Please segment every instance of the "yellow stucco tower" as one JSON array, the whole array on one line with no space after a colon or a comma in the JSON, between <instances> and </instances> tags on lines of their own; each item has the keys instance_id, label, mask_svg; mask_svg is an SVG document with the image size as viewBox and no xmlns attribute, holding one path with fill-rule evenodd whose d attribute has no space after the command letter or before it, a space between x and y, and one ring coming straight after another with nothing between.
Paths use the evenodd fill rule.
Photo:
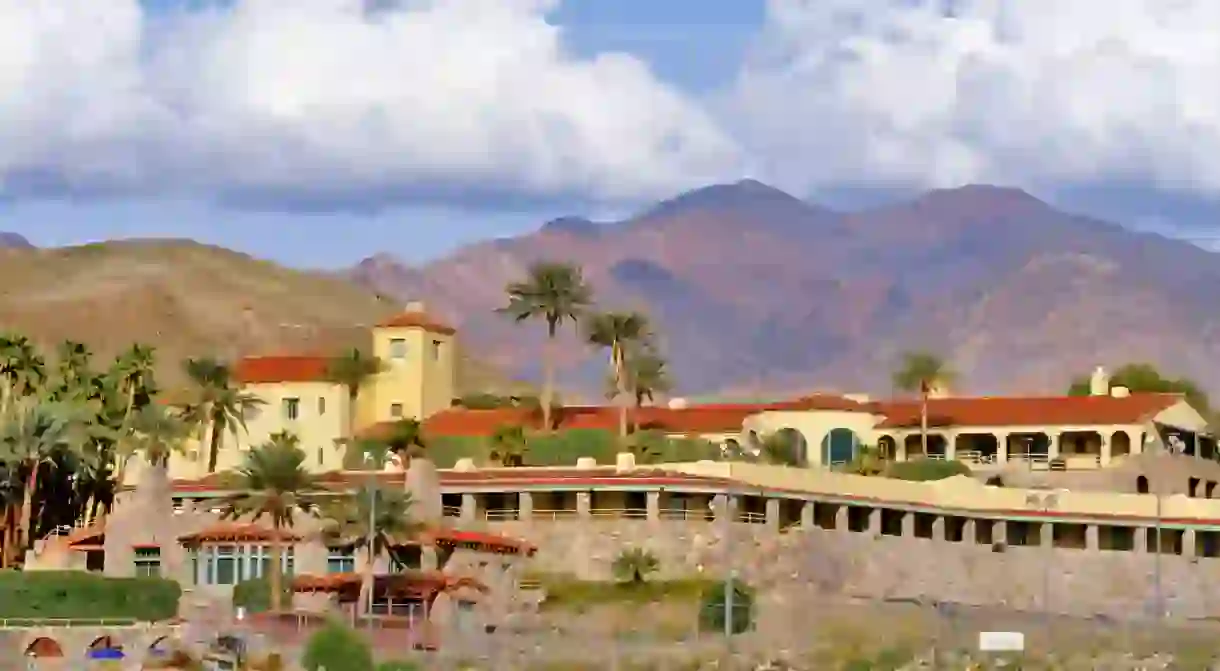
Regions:
<instances>
[{"instance_id":1,"label":"yellow stucco tower","mask_svg":"<svg viewBox=\"0 0 1220 671\"><path fill-rule=\"evenodd\" d=\"M455 394L456 356L453 328L437 322L428 316L422 303L410 303L402 313L375 326L372 333L372 352L383 364L383 370L369 380L360 397L358 423L363 426L406 418L422 419L450 407Z\"/></svg>"}]
</instances>

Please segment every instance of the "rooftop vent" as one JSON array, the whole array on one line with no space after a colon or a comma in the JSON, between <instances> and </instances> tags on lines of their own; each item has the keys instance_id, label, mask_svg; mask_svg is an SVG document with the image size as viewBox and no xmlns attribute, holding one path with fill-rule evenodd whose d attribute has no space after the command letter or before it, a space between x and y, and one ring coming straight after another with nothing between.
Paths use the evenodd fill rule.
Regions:
<instances>
[{"instance_id":1,"label":"rooftop vent","mask_svg":"<svg viewBox=\"0 0 1220 671\"><path fill-rule=\"evenodd\" d=\"M592 457L581 457L577 459L576 467L580 469L592 469L598 466L596 459Z\"/></svg>"},{"instance_id":2,"label":"rooftop vent","mask_svg":"<svg viewBox=\"0 0 1220 671\"><path fill-rule=\"evenodd\" d=\"M1089 385L1090 395L1097 396L1105 396L1110 394L1110 377L1106 369L1102 366L1097 366L1091 375Z\"/></svg>"},{"instance_id":3,"label":"rooftop vent","mask_svg":"<svg viewBox=\"0 0 1220 671\"><path fill-rule=\"evenodd\" d=\"M474 460L470 458L462 458L457 460L454 466L454 471L465 472L469 472L477 470Z\"/></svg>"},{"instance_id":4,"label":"rooftop vent","mask_svg":"<svg viewBox=\"0 0 1220 671\"><path fill-rule=\"evenodd\" d=\"M1109 391L1109 395L1115 398L1126 398L1130 396L1130 388L1123 386L1114 386Z\"/></svg>"},{"instance_id":5,"label":"rooftop vent","mask_svg":"<svg viewBox=\"0 0 1220 671\"><path fill-rule=\"evenodd\" d=\"M409 301L404 308L404 312L411 313L421 313L426 312L426 304L422 301Z\"/></svg>"},{"instance_id":6,"label":"rooftop vent","mask_svg":"<svg viewBox=\"0 0 1220 671\"><path fill-rule=\"evenodd\" d=\"M621 452L616 455L616 471L623 472L634 470L636 466L635 455L629 452Z\"/></svg>"},{"instance_id":7,"label":"rooftop vent","mask_svg":"<svg viewBox=\"0 0 1220 671\"><path fill-rule=\"evenodd\" d=\"M688 407L688 403L687 399L683 398L674 398L669 400L668 405L669 409L684 409Z\"/></svg>"}]
</instances>

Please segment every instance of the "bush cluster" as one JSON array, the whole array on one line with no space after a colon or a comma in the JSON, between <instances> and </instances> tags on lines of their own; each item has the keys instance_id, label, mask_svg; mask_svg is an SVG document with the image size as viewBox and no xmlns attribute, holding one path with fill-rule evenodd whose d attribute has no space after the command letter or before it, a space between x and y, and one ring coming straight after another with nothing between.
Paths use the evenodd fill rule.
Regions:
<instances>
[{"instance_id":1,"label":"bush cluster","mask_svg":"<svg viewBox=\"0 0 1220 671\"><path fill-rule=\"evenodd\" d=\"M177 617L181 589L177 582L160 577L115 578L79 571L0 571L0 618L61 619L127 619L141 621L161 621Z\"/></svg>"}]
</instances>

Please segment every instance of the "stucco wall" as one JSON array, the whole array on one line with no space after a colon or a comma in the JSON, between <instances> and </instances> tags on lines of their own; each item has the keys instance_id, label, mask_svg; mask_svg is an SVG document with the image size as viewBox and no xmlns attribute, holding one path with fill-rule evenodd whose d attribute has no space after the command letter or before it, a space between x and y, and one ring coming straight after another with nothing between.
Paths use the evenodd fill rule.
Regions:
<instances>
[{"instance_id":1,"label":"stucco wall","mask_svg":"<svg viewBox=\"0 0 1220 671\"><path fill-rule=\"evenodd\" d=\"M848 429L854 432L862 444L876 444L877 433L873 428L880 417L868 413L843 411L772 411L757 414L747 418L743 425L742 439L743 443L749 440L752 431L760 437L786 429L797 430L804 437L807 463L814 466L822 464L822 442L832 430L839 429Z\"/></svg>"},{"instance_id":2,"label":"stucco wall","mask_svg":"<svg viewBox=\"0 0 1220 671\"><path fill-rule=\"evenodd\" d=\"M396 420L391 414L392 403L403 404L403 417L421 419L449 407L454 394L456 356L453 336L432 333L419 328L376 328L373 333L373 352L386 366L384 371L370 379L359 400L359 416L362 424ZM391 341L400 338L406 342L405 355L399 359L392 356ZM440 343L438 356L434 358L435 343Z\"/></svg>"}]
</instances>

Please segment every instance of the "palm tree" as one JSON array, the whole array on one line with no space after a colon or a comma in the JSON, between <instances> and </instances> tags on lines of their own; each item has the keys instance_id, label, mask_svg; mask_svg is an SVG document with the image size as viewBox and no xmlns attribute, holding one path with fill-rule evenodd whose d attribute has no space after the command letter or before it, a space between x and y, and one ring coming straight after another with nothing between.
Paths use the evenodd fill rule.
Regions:
<instances>
[{"instance_id":1,"label":"palm tree","mask_svg":"<svg viewBox=\"0 0 1220 671\"><path fill-rule=\"evenodd\" d=\"M242 391L236 386L231 370L227 365L210 358L187 359L184 365L185 372L196 387L197 398L185 408L181 416L191 426L206 430L208 435L208 473L215 472L222 440L226 432L237 438L241 432L246 431L246 418L250 412L263 405L264 401L253 395Z\"/></svg>"},{"instance_id":2,"label":"palm tree","mask_svg":"<svg viewBox=\"0 0 1220 671\"><path fill-rule=\"evenodd\" d=\"M622 582L634 585L642 584L649 576L656 573L659 569L659 561L655 554L645 549L636 547L622 550L611 565L612 572L616 579Z\"/></svg>"},{"instance_id":3,"label":"palm tree","mask_svg":"<svg viewBox=\"0 0 1220 671\"><path fill-rule=\"evenodd\" d=\"M634 430L639 431L638 412L646 398L650 403L655 401L655 396L672 391L672 381L669 376L665 359L652 346L645 346L630 354L627 359L627 371L631 390L634 396L636 415Z\"/></svg>"},{"instance_id":4,"label":"palm tree","mask_svg":"<svg viewBox=\"0 0 1220 671\"><path fill-rule=\"evenodd\" d=\"M921 406L920 429L922 450L925 458L928 454L928 402L931 391L939 386L952 382L956 375L941 357L925 352L912 351L903 354L899 365L893 376L893 384L898 390L906 392L919 392Z\"/></svg>"},{"instance_id":5,"label":"palm tree","mask_svg":"<svg viewBox=\"0 0 1220 671\"><path fill-rule=\"evenodd\" d=\"M508 467L518 467L524 465L524 456L528 448L528 441L524 428L519 425L503 425L497 427L489 439L488 459Z\"/></svg>"},{"instance_id":6,"label":"palm tree","mask_svg":"<svg viewBox=\"0 0 1220 671\"><path fill-rule=\"evenodd\" d=\"M379 358L366 355L359 348L353 348L329 361L327 371L328 378L333 382L344 386L348 394L347 440L354 440L355 435L357 402L361 388L370 377L378 374L384 370L384 364Z\"/></svg>"},{"instance_id":7,"label":"palm tree","mask_svg":"<svg viewBox=\"0 0 1220 671\"><path fill-rule=\"evenodd\" d=\"M125 477L126 465L132 457L142 454L147 465L162 469L166 468L172 454L182 452L191 430L181 417L159 404L150 404L142 407L134 412L127 421L127 433L117 440L118 453L117 458L118 465L115 478L116 486L122 487Z\"/></svg>"},{"instance_id":8,"label":"palm tree","mask_svg":"<svg viewBox=\"0 0 1220 671\"><path fill-rule=\"evenodd\" d=\"M307 457L295 436L286 432L279 432L272 435L268 441L248 451L243 462L228 485L237 492L224 500L221 519L248 518L255 522L266 516L270 521L273 531L271 544L269 580L272 612L279 611L282 604L282 545L287 529L293 527L297 513L315 514L322 491L316 479L305 465Z\"/></svg>"},{"instance_id":9,"label":"palm tree","mask_svg":"<svg viewBox=\"0 0 1220 671\"><path fill-rule=\"evenodd\" d=\"M375 562L377 558L415 540L423 526L412 518L413 500L408 492L371 485L361 488L353 496L340 499L325 512L329 522L323 534L333 542L364 548L367 554L363 567L363 578L357 611L368 613L371 609Z\"/></svg>"},{"instance_id":10,"label":"palm tree","mask_svg":"<svg viewBox=\"0 0 1220 671\"><path fill-rule=\"evenodd\" d=\"M151 396L155 391L155 384L153 380L153 370L155 366L155 348L135 342L128 350L117 357L111 368L109 375L125 398L123 418L123 425L127 425L127 420L141 400L147 401L149 399L140 399L140 395Z\"/></svg>"},{"instance_id":11,"label":"palm tree","mask_svg":"<svg viewBox=\"0 0 1220 671\"><path fill-rule=\"evenodd\" d=\"M552 416L552 407L554 400L554 351L555 341L559 328L568 321L578 324L587 308L592 302L592 290L585 281L581 269L574 265L550 262L540 262L529 267L525 280L511 283L505 288L509 301L507 306L500 308L497 312L510 316L516 323L540 319L546 323L548 337L543 355L544 378L541 400L544 431L553 431Z\"/></svg>"},{"instance_id":12,"label":"palm tree","mask_svg":"<svg viewBox=\"0 0 1220 671\"><path fill-rule=\"evenodd\" d=\"M384 441L390 452L398 456L404 465L413 457L421 456L426 447L421 424L418 420L411 418L398 419L391 425L384 437Z\"/></svg>"},{"instance_id":13,"label":"palm tree","mask_svg":"<svg viewBox=\"0 0 1220 671\"><path fill-rule=\"evenodd\" d=\"M0 378L7 381L9 385L0 385L0 392L10 395L25 395L39 388L47 381L46 361L40 356L28 338L15 334L0 335Z\"/></svg>"},{"instance_id":14,"label":"palm tree","mask_svg":"<svg viewBox=\"0 0 1220 671\"><path fill-rule=\"evenodd\" d=\"M765 462L773 465L792 466L798 466L800 461L794 440L789 433L781 431L762 436L759 445L759 454Z\"/></svg>"},{"instance_id":15,"label":"palm tree","mask_svg":"<svg viewBox=\"0 0 1220 671\"><path fill-rule=\"evenodd\" d=\"M20 396L13 395L11 389L1 395L6 399L0 407L0 461L18 468L25 473L20 519L20 543L25 547L30 546L34 496L38 489L40 473L45 465L54 466L54 457L58 451L77 452L90 440L89 410L77 404L51 400L42 395L28 394Z\"/></svg>"},{"instance_id":16,"label":"palm tree","mask_svg":"<svg viewBox=\"0 0 1220 671\"><path fill-rule=\"evenodd\" d=\"M587 343L598 347L610 349L610 370L615 383L616 395L620 400L620 438L625 439L628 427L627 416L629 402L627 398L628 392L628 350L646 341L650 336L649 322L643 314L632 312L608 312L594 315L587 323Z\"/></svg>"}]
</instances>

